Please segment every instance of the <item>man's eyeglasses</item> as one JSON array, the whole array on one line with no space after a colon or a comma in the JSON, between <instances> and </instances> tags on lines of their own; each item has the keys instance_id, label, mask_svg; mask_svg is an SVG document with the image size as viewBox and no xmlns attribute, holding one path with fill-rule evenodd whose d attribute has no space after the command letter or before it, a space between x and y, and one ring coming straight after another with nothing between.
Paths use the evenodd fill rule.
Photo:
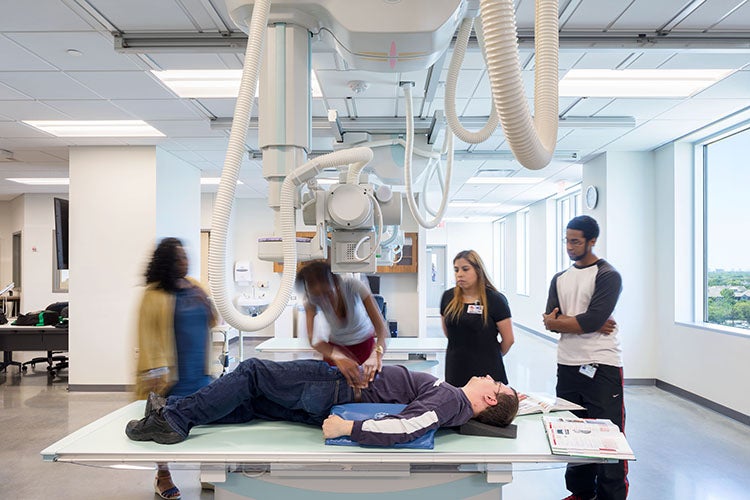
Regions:
<instances>
[{"instance_id":1,"label":"man's eyeglasses","mask_svg":"<svg viewBox=\"0 0 750 500\"><path fill-rule=\"evenodd\" d=\"M567 239L566 237L565 241L567 245L568 244L572 246L581 246L585 244L587 240L573 239Z\"/></svg>"}]
</instances>

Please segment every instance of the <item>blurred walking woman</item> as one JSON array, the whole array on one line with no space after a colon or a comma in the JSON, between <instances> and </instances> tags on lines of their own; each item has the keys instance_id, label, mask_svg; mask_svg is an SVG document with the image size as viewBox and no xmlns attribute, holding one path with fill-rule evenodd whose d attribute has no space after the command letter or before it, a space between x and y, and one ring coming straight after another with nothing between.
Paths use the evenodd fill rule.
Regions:
<instances>
[{"instance_id":1,"label":"blurred walking woman","mask_svg":"<svg viewBox=\"0 0 750 500\"><path fill-rule=\"evenodd\" d=\"M507 384L508 380L502 357L508 352L514 341L510 309L506 297L493 286L488 277L482 261L478 254L472 250L466 250L458 253L453 261L456 283L454 288L444 292L441 302L441 311L443 330L448 340L446 355L445 381L460 388L473 376L490 375L493 379Z\"/></svg>"},{"instance_id":2,"label":"blurred walking woman","mask_svg":"<svg viewBox=\"0 0 750 500\"><path fill-rule=\"evenodd\" d=\"M138 337L139 353L136 383L136 398L145 399L151 391L164 397L189 395L211 382L209 358L210 354L211 328L217 324L218 315L206 292L196 280L187 276L188 268L187 255L179 239L170 237L162 240L154 252L145 274L147 286L141 304L138 321ZM176 500L181 497L179 489L173 484L167 464L159 464L154 490L161 498Z\"/></svg>"}]
</instances>

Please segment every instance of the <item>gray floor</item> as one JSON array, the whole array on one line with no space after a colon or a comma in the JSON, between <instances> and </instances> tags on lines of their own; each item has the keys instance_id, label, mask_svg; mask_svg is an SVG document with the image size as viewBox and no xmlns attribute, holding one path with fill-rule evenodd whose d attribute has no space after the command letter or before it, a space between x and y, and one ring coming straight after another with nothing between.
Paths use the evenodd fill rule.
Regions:
<instances>
[{"instance_id":1,"label":"gray floor","mask_svg":"<svg viewBox=\"0 0 750 500\"><path fill-rule=\"evenodd\" d=\"M47 385L46 373L42 369L17 378L15 368L9 369L10 374L0 374L0 497L27 500L48 498L67 499L152 499L153 471L116 470L67 464L42 462L39 451L76 429L130 402L131 395L123 393L69 393L66 389L65 373L51 385ZM630 463L630 499L726 500L750 498L750 429L742 424L653 387L634 386L626 388L627 436L639 460ZM517 340L506 360L510 380L518 389L545 392L554 392L555 346L535 336L516 331ZM563 483L563 469L542 469L532 466L514 472L514 482L504 487L504 499L560 499L567 495ZM198 472L191 470L175 470L173 475L185 499L212 499L214 493L200 490ZM258 341L245 339L245 355L256 355L253 348ZM429 329L430 335L441 335L434 325ZM438 364L433 370L439 377L442 364ZM27 358L33 353L17 353ZM236 357L236 344L232 350Z\"/></svg>"}]
</instances>

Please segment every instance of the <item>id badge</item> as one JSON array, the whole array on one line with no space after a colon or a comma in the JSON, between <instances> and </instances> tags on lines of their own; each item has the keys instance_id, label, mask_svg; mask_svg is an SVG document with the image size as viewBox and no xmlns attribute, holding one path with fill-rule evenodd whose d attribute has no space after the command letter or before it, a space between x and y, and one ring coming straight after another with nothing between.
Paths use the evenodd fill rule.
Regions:
<instances>
[{"instance_id":1,"label":"id badge","mask_svg":"<svg viewBox=\"0 0 750 500\"><path fill-rule=\"evenodd\" d=\"M597 366L592 364L586 364L579 367L579 373L583 374L589 378L593 379L597 370Z\"/></svg>"},{"instance_id":2,"label":"id badge","mask_svg":"<svg viewBox=\"0 0 750 500\"><path fill-rule=\"evenodd\" d=\"M483 306L481 305L471 304L469 305L468 306L467 313L470 314L480 314L480 316L483 312Z\"/></svg>"}]
</instances>

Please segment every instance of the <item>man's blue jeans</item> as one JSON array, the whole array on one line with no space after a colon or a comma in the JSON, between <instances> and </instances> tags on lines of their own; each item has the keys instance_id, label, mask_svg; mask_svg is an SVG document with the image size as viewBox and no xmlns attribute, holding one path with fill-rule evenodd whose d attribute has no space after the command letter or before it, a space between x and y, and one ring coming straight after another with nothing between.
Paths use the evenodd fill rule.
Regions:
<instances>
[{"instance_id":1,"label":"man's blue jeans","mask_svg":"<svg viewBox=\"0 0 750 500\"><path fill-rule=\"evenodd\" d=\"M194 425L240 423L255 419L291 421L321 426L333 405L354 402L354 393L339 370L322 361L314 360L298 360L281 363L253 358L244 361L234 370L189 396L169 398L162 414L172 428L185 437Z\"/></svg>"}]
</instances>

